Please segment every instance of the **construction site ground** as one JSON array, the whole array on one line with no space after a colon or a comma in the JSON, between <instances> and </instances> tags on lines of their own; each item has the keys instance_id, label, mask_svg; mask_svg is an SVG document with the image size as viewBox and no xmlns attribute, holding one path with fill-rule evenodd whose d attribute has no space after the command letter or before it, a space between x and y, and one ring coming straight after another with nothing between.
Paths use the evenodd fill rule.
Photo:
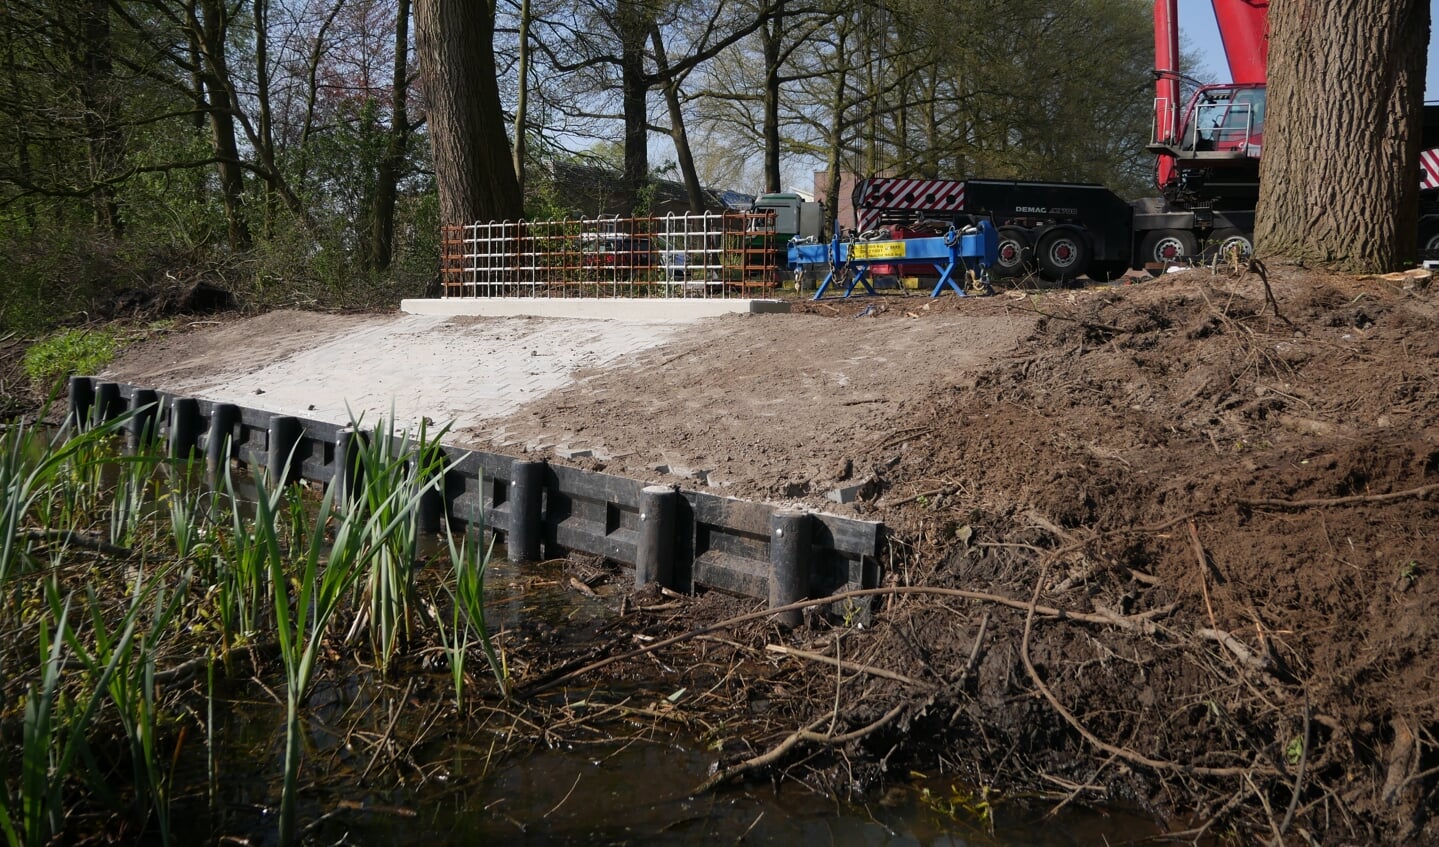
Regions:
<instances>
[{"instance_id":1,"label":"construction site ground","mask_svg":"<svg viewBox=\"0 0 1439 847\"><path fill-rule=\"evenodd\" d=\"M1427 278L1337 278L1281 268L1269 276L1192 270L1135 285L1074 291L1008 292L985 298L898 296L796 304L794 314L732 315L683 324L528 318L466 318L286 312L187 326L129 349L107 374L117 380L320 418L358 414L453 422L452 441L659 482L882 520L892 531L883 562L887 588L868 627L817 619L793 634L759 623L737 630L726 648L750 665L738 703L767 704L732 716L741 738L716 766L745 762L828 713L833 738L759 769L842 792L901 784L913 773L950 773L995 794L1040 788L1060 802L1139 807L1187 837L1330 844L1439 842L1439 409L1439 308ZM767 642L834 656L861 669L837 700L834 668L762 652ZM697 604L684 623L702 624L709 605Z\"/></svg>"}]
</instances>

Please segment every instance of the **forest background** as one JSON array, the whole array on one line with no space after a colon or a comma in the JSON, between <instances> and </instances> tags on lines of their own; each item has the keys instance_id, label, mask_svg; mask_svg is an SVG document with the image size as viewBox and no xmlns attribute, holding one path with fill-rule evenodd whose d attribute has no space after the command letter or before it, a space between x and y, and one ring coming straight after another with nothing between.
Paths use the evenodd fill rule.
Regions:
<instances>
[{"instance_id":1,"label":"forest background","mask_svg":"<svg viewBox=\"0 0 1439 847\"><path fill-rule=\"evenodd\" d=\"M423 292L436 276L439 224L409 0L5 0L0 26L0 257L10 279L0 294L0 337L37 337L59 324L101 320L132 305L202 285L232 295L241 307L375 308ZM1150 129L1152 42L1150 4L1141 0L955 0L940 10L912 0L861 3L812 0L495 0L496 75L528 218L573 215L579 201L550 177L558 163L585 163L642 176L614 212L646 212L647 185L660 178L751 193L807 184L813 172L1098 181L1132 197L1145 193L1154 167L1144 148Z\"/></svg>"}]
</instances>

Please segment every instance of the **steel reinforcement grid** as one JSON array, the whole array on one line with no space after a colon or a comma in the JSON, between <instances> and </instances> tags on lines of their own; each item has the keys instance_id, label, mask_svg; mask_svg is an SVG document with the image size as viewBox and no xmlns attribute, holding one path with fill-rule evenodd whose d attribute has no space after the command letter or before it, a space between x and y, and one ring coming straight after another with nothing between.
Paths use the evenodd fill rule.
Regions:
<instances>
[{"instance_id":1,"label":"steel reinforcement grid","mask_svg":"<svg viewBox=\"0 0 1439 847\"><path fill-rule=\"evenodd\" d=\"M774 229L775 214L771 211L711 213L650 217L498 222L445 226L442 230L441 279L443 297L655 297L660 298L765 297L781 283L783 261Z\"/></svg>"},{"instance_id":2,"label":"steel reinforcement grid","mask_svg":"<svg viewBox=\"0 0 1439 847\"><path fill-rule=\"evenodd\" d=\"M700 585L769 601L771 607L879 585L883 524L713 495L494 453L442 446L448 461L434 497L420 509L422 529L437 533L445 522L501 535L512 561L532 561L578 551L633 566L636 585L654 582L687 594ZM123 427L130 449L150 440L178 460L204 461L212 473L227 460L251 467L275 480L288 471L287 482L303 480L327 485L338 477L341 492L355 490L355 439L380 437L376 432L79 376L70 379L68 427L87 426L129 415ZM868 604L852 604L841 611L867 617Z\"/></svg>"}]
</instances>

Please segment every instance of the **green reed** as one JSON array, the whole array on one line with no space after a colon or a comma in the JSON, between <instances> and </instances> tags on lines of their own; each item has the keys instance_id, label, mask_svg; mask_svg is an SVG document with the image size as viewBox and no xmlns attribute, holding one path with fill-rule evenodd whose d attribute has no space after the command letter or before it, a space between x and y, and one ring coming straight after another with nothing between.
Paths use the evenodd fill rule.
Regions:
<instances>
[{"instance_id":1,"label":"green reed","mask_svg":"<svg viewBox=\"0 0 1439 847\"><path fill-rule=\"evenodd\" d=\"M72 700L60 685L67 660L66 645L73 651L79 642L69 621L74 594L62 598L53 576L47 580L48 616L41 616L37 626L40 661L38 686L32 682L26 689L22 735L19 810L18 820L0 803L0 824L9 845L37 846L50 843L61 832L65 818L65 787L72 777L79 775L94 787L103 778L97 773L88 743L88 731L125 653L134 637L139 619L134 606L110 639L112 650L107 661L89 666L88 682ZM75 774L77 760L86 763L86 773Z\"/></svg>"},{"instance_id":2,"label":"green reed","mask_svg":"<svg viewBox=\"0 0 1439 847\"><path fill-rule=\"evenodd\" d=\"M370 437L358 439L356 454L360 483L350 508L365 518L364 527L373 534L366 542L374 549L363 583L364 615L379 670L384 674L402 643L410 641L417 608L414 573L418 558L421 501L428 496L442 496L441 482L447 469L439 443L448 426L432 436L423 422L416 434L397 433L393 419L382 423Z\"/></svg>"},{"instance_id":3,"label":"green reed","mask_svg":"<svg viewBox=\"0 0 1439 847\"><path fill-rule=\"evenodd\" d=\"M162 843L171 843L169 804L171 781L158 750L159 711L156 702L155 669L157 653L172 635L171 626L180 612L189 589L190 575L186 573L174 587L167 587L162 573L148 582L142 569L136 573L128 609L113 629L105 620L110 611L97 595L93 584L85 586L93 648L87 648L72 629L66 635L72 651L92 679L99 679L104 668L113 668L102 687L108 693L127 744L134 780L136 816L142 828L153 813ZM135 631L135 621L142 620L149 606L148 627L137 637L121 637L122 633Z\"/></svg>"},{"instance_id":4,"label":"green reed","mask_svg":"<svg viewBox=\"0 0 1439 847\"><path fill-rule=\"evenodd\" d=\"M68 436L62 431L48 439L32 426L17 420L0 431L0 520L0 586L14 575L33 570L35 565L26 531L28 523L36 521L47 527L54 527L54 521L63 519L68 530L79 517L79 507L101 489L99 470L107 442L119 431L124 422L123 418ZM53 502L56 497L67 505L57 509ZM76 485L77 476L84 480L84 485Z\"/></svg>"},{"instance_id":5,"label":"green reed","mask_svg":"<svg viewBox=\"0 0 1439 847\"><path fill-rule=\"evenodd\" d=\"M494 540L481 552L480 540L483 536L483 526L478 524L457 542L453 533L446 526L446 536L453 577L452 600L454 604L454 622L455 640L459 645L460 662L463 666L463 652L472 643L478 643L502 697L509 698L511 683L506 660L502 652L497 649L488 627L485 604L486 600L485 577L493 554ZM456 679L457 706L463 701L463 677ZM463 626L464 636L458 635Z\"/></svg>"}]
</instances>

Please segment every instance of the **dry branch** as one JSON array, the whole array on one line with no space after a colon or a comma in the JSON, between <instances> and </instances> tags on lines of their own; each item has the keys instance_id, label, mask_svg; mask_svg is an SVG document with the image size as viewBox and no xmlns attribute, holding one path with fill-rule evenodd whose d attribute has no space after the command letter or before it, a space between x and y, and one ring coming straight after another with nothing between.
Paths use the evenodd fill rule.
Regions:
<instances>
[{"instance_id":1,"label":"dry branch","mask_svg":"<svg viewBox=\"0 0 1439 847\"><path fill-rule=\"evenodd\" d=\"M1133 750L1116 746L1102 740L1081 723L1076 716L1060 703L1048 686L1044 684L1033 664L1029 652L1029 646L1033 620L1037 610L1037 601L1049 568L1046 562L1037 580L1025 619L1020 648L1020 657L1033 684L1056 712L1093 747L1129 762L1156 770L1216 777L1246 776L1257 773L1271 777L1274 772L1262 768L1257 764L1240 767L1205 767L1155 759Z\"/></svg>"},{"instance_id":2,"label":"dry branch","mask_svg":"<svg viewBox=\"0 0 1439 847\"><path fill-rule=\"evenodd\" d=\"M902 702L873 722L857 730L837 735L816 733L814 729L832 717L828 713L787 737L777 746L766 752L718 772L693 789L691 795L704 793L740 775L776 762L798 745L805 742L828 744L842 744L861 739L890 723L904 711L908 704Z\"/></svg>"},{"instance_id":3,"label":"dry branch","mask_svg":"<svg viewBox=\"0 0 1439 847\"><path fill-rule=\"evenodd\" d=\"M817 653L791 648L777 644L768 644L765 648L766 652L800 658L837 667L841 670L885 678L908 685L924 688L928 684L898 673L881 668L848 661Z\"/></svg>"},{"instance_id":4,"label":"dry branch","mask_svg":"<svg viewBox=\"0 0 1439 847\"><path fill-rule=\"evenodd\" d=\"M611 655L566 672L531 687L521 686L516 690L517 695L542 693L582 675L680 643L751 621L766 618L783 612L800 610L850 599L891 595L926 595L954 597L1001 605L1046 617L1119 627L1128 630L1149 631L1154 626L1153 619L1167 614L1174 609L1172 605L1129 617L1083 613L1042 606L998 595L966 590L921 586L892 586L878 588L853 590L736 616L620 654Z\"/></svg>"}]
</instances>

